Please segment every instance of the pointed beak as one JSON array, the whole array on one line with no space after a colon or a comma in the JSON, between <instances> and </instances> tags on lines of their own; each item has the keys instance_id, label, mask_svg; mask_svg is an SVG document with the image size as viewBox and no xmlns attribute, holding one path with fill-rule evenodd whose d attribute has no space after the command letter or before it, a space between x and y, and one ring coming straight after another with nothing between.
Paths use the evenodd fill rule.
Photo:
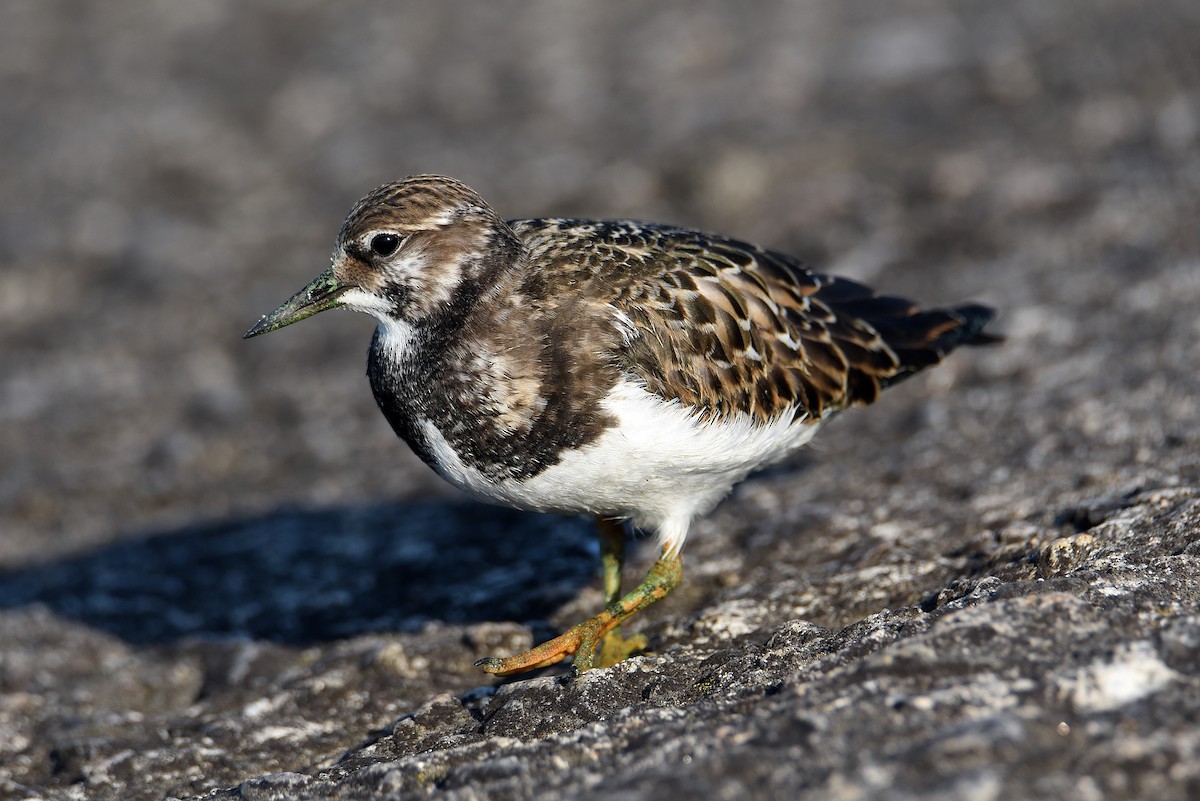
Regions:
<instances>
[{"instance_id":1,"label":"pointed beak","mask_svg":"<svg viewBox=\"0 0 1200 801\"><path fill-rule=\"evenodd\" d=\"M350 286L340 282L334 277L332 267L330 267L271 313L263 317L250 329L244 334L243 338L249 338L273 331L339 305L339 298Z\"/></svg>"}]
</instances>

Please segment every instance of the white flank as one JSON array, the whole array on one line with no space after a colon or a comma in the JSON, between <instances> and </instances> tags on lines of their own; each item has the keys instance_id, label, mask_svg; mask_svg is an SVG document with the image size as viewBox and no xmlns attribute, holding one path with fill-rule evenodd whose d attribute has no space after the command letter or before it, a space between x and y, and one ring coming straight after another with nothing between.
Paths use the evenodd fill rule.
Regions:
<instances>
[{"instance_id":1,"label":"white flank","mask_svg":"<svg viewBox=\"0 0 1200 801\"><path fill-rule=\"evenodd\" d=\"M762 424L745 415L720 421L707 421L678 402L661 400L635 381L620 382L603 402L604 409L619 422L587 446L562 453L561 461L528 480L494 483L465 464L430 420L421 424L441 476L479 499L536 511L575 514L584 513L631 519L636 526L656 533L662 545L674 554L682 548L692 518L710 511L738 481L754 470L784 458L810 440L820 425L793 421L789 410L771 422Z\"/></svg>"}]
</instances>

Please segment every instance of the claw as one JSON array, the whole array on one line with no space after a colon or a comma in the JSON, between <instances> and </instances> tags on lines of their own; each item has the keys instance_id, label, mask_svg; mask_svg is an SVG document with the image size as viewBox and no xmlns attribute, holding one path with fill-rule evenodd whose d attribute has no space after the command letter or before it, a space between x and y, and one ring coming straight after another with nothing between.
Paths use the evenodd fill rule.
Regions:
<instances>
[{"instance_id":1,"label":"claw","mask_svg":"<svg viewBox=\"0 0 1200 801\"><path fill-rule=\"evenodd\" d=\"M486 673L503 677L553 665L571 655L575 655L574 668L576 675L596 667L607 667L646 647L647 643L643 634L623 639L616 630L621 623L670 592L682 580L682 563L678 554L664 555L653 566L642 583L626 596L612 603L598 615L569 629L561 635L528 651L506 658L487 657L476 662Z\"/></svg>"}]
</instances>

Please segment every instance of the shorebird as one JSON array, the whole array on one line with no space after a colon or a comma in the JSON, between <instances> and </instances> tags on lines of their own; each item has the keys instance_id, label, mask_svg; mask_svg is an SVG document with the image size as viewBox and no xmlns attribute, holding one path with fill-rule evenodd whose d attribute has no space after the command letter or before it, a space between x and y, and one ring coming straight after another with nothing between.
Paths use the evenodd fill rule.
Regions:
<instances>
[{"instance_id":1,"label":"shorebird","mask_svg":"<svg viewBox=\"0 0 1200 801\"><path fill-rule=\"evenodd\" d=\"M573 655L575 672L611 664L647 646L644 636L622 637L618 625L667 594L682 581L682 549L692 520L711 511L747 474L794 454L838 411L875 402L883 389L933 364L960 345L998 341L983 331L994 311L977 303L925 310L908 300L879 294L860 283L811 271L791 256L719 235L646 222L548 218L504 220L473 189L448 177L422 174L382 186L355 204L339 231L330 267L244 335L256 337L334 307L366 312L378 321L368 356L368 376L377 404L396 433L445 480L481 500L539 512L593 515L598 522L605 607L599 614L525 653L477 662L488 673L506 675L547 666ZM639 585L626 594L620 591L626 524L656 534L662 553Z\"/></svg>"}]
</instances>

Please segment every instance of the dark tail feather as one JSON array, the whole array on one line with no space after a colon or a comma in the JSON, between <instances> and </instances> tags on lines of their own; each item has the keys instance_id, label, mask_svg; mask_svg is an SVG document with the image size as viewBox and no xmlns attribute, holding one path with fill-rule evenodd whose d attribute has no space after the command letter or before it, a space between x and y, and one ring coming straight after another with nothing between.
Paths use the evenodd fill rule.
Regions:
<instances>
[{"instance_id":1,"label":"dark tail feather","mask_svg":"<svg viewBox=\"0 0 1200 801\"><path fill-rule=\"evenodd\" d=\"M989 307L977 304L966 304L952 309L953 313L964 319L964 331L969 331L958 344L974 346L981 345L993 345L1003 343L1006 338L1002 335L983 331L984 327L995 317L995 310Z\"/></svg>"},{"instance_id":2,"label":"dark tail feather","mask_svg":"<svg viewBox=\"0 0 1200 801\"><path fill-rule=\"evenodd\" d=\"M983 328L993 319L995 312L991 308L976 304L967 304L953 308L920 310L910 304L907 314L894 316L864 315L865 321L875 328L887 344L898 352L912 350L933 351L939 358L961 345L972 344L988 344L1002 339L983 332Z\"/></svg>"},{"instance_id":3,"label":"dark tail feather","mask_svg":"<svg viewBox=\"0 0 1200 801\"><path fill-rule=\"evenodd\" d=\"M947 351L962 345L990 345L1002 343L1005 338L1001 335L991 333L983 331L986 325L994 319L996 311L989 307L972 303L955 307L949 312L963 320L959 335L954 338Z\"/></svg>"},{"instance_id":4,"label":"dark tail feather","mask_svg":"<svg viewBox=\"0 0 1200 801\"><path fill-rule=\"evenodd\" d=\"M820 299L841 315L863 319L879 332L883 339L896 351L933 351L937 356L930 361L930 354L916 360L922 366L935 363L952 350L962 345L998 344L1004 337L983 332L983 328L995 317L995 310L982 304L969 303L950 308L924 310L909 299L879 294L863 284L839 277L824 284L819 293Z\"/></svg>"},{"instance_id":5,"label":"dark tail feather","mask_svg":"<svg viewBox=\"0 0 1200 801\"><path fill-rule=\"evenodd\" d=\"M979 304L966 304L951 308L914 311L902 316L867 319L900 360L902 367L897 374L881 382L881 386L888 386L939 362L951 351L961 346L997 344L1005 340L1002 336L984 332L984 328L995 316L995 310Z\"/></svg>"}]
</instances>

